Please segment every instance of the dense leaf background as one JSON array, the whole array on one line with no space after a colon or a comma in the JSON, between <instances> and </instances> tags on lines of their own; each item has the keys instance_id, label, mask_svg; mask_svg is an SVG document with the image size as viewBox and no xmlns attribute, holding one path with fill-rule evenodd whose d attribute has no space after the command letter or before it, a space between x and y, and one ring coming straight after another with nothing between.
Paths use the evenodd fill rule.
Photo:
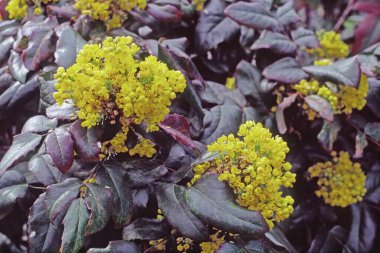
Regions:
<instances>
[{"instance_id":1,"label":"dense leaf background","mask_svg":"<svg viewBox=\"0 0 380 253\"><path fill-rule=\"evenodd\" d=\"M146 10L132 10L122 27L107 32L104 24L79 13L70 1L62 0L44 6L44 15L27 17L22 20L0 20L0 159L0 252L153 252L148 240L167 239L166 252L175 252L175 238L184 235L198 242L207 240L212 227L234 234L216 252L377 252L380 248L380 80L380 3L376 0L343 0L335 1L313 0L257 0L253 1L207 0L203 11L196 11L189 0L150 0ZM80 49L87 43L97 43L107 36L124 36L130 35L143 51L142 55L153 54L170 67L181 71L187 79L187 90L172 103L171 112L160 125L161 130L151 136L159 148L157 155L152 159L120 155L99 163L99 144L107 134L107 127L83 128L75 118L75 109L70 104L56 105L52 95L55 91L53 75L59 65L66 68L73 64ZM205 152L206 146L225 134L235 133L240 124L248 120L260 121L275 134L281 134L291 148L288 158L297 174L297 182L291 193L295 200L295 211L291 217L270 231L260 214L238 206L229 187L212 176L204 178L191 187L185 185L193 176L192 167L211 158ZM367 176L367 193L363 201L347 208L329 207L314 195L315 186L306 179L305 172L310 165L328 159L330 150L346 150L361 164ZM296 105L300 98L295 94L284 99L274 114L270 108L276 104L274 90L281 85L287 86L309 77L357 86L361 70L368 75L370 86L366 107L349 115L334 115L326 101L315 95L304 98L309 107L319 112L321 118L309 122ZM322 29L340 31L343 39L352 47L349 58L324 67L313 66L312 60L302 49L318 47L314 31ZM230 90L224 86L227 77L235 77L236 89ZM4 16L7 1L0 0L0 13ZM157 208L161 209L166 219L157 220ZM95 184L85 180L91 177L96 178ZM196 246L192 252L200 252Z\"/></svg>"}]
</instances>

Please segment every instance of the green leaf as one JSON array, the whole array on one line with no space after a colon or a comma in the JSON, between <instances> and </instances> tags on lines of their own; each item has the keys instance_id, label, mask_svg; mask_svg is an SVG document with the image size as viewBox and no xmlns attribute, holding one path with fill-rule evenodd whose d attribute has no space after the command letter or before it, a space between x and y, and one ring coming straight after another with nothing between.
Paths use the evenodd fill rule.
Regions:
<instances>
[{"instance_id":1,"label":"green leaf","mask_svg":"<svg viewBox=\"0 0 380 253\"><path fill-rule=\"evenodd\" d=\"M92 248L87 251L87 253L141 253L140 249L139 249L135 243L122 240L118 241L110 241L107 247L102 249L100 248Z\"/></svg>"},{"instance_id":2,"label":"green leaf","mask_svg":"<svg viewBox=\"0 0 380 253\"><path fill-rule=\"evenodd\" d=\"M36 115L36 116L29 118L25 123L22 129L22 133L28 132L41 133L42 133L55 128L58 124L58 120L56 119L48 119L46 116L42 115Z\"/></svg>"},{"instance_id":3,"label":"green leaf","mask_svg":"<svg viewBox=\"0 0 380 253\"><path fill-rule=\"evenodd\" d=\"M111 216L112 212L111 213L112 207L112 193L110 189L96 184L88 183L90 184L86 184L87 189L86 194L85 201L86 205L91 211L90 217L87 225L85 231L86 236L93 234L102 230L107 224Z\"/></svg>"},{"instance_id":4,"label":"green leaf","mask_svg":"<svg viewBox=\"0 0 380 253\"><path fill-rule=\"evenodd\" d=\"M334 115L333 110L331 107L331 106L327 100L317 95L311 95L306 97L305 96L305 101L311 109L319 113L322 118L328 121L332 122L334 119Z\"/></svg>"},{"instance_id":5,"label":"green leaf","mask_svg":"<svg viewBox=\"0 0 380 253\"><path fill-rule=\"evenodd\" d=\"M290 57L286 57L279 60L268 66L263 70L263 74L266 78L277 81L282 83L293 84L298 83L300 80L308 78L308 76L302 69L300 65L294 58Z\"/></svg>"},{"instance_id":6,"label":"green leaf","mask_svg":"<svg viewBox=\"0 0 380 253\"><path fill-rule=\"evenodd\" d=\"M161 184L156 187L156 194L159 208L161 209L165 217L168 221L178 232L184 236L196 241L207 241L209 238L208 229L206 225L201 221L193 214L191 212L190 208L186 202L184 194L186 190L185 187L173 184Z\"/></svg>"},{"instance_id":7,"label":"green leaf","mask_svg":"<svg viewBox=\"0 0 380 253\"><path fill-rule=\"evenodd\" d=\"M103 169L99 170L96 176L96 181L100 184L110 188L112 192L112 217L116 227L121 228L125 226L130 222L132 209L132 195L131 190L127 182L125 171L121 167L114 164L107 163L103 165Z\"/></svg>"},{"instance_id":8,"label":"green leaf","mask_svg":"<svg viewBox=\"0 0 380 253\"><path fill-rule=\"evenodd\" d=\"M28 187L25 176L19 172L14 170L6 172L0 179L0 220L2 219L10 213L11 213L14 207L20 199L23 199L27 195Z\"/></svg>"},{"instance_id":9,"label":"green leaf","mask_svg":"<svg viewBox=\"0 0 380 253\"><path fill-rule=\"evenodd\" d=\"M351 57L351 58L340 60L328 66L311 66L303 67L304 72L305 71L316 79L322 82L329 81L333 82L337 84L342 84L355 87L358 87L360 81L361 75L360 65L355 57Z\"/></svg>"},{"instance_id":10,"label":"green leaf","mask_svg":"<svg viewBox=\"0 0 380 253\"><path fill-rule=\"evenodd\" d=\"M235 200L235 198L227 184L218 180L216 175L209 175L196 182L194 186L188 189L185 195L186 200L191 208L192 212L207 224L227 232L257 236L261 235L268 231L268 226L265 220L258 211L251 211L238 205Z\"/></svg>"},{"instance_id":11,"label":"green leaf","mask_svg":"<svg viewBox=\"0 0 380 253\"><path fill-rule=\"evenodd\" d=\"M60 246L61 241L60 240L63 230L62 224L51 224L49 218L49 214L46 208L45 203L45 193L42 193L34 203L30 210L28 221L28 230L27 228L29 251L32 253L44 253L59 252Z\"/></svg>"},{"instance_id":12,"label":"green leaf","mask_svg":"<svg viewBox=\"0 0 380 253\"><path fill-rule=\"evenodd\" d=\"M324 123L321 130L318 135L318 139L324 147L328 150L333 150L333 145L336 140L337 140L338 134L341 128L341 122L339 119L335 118L333 122L324 121Z\"/></svg>"},{"instance_id":13,"label":"green leaf","mask_svg":"<svg viewBox=\"0 0 380 253\"><path fill-rule=\"evenodd\" d=\"M2 176L8 169L19 161L25 158L29 153L34 151L39 145L43 136L33 133L21 133L21 134L14 136L14 138L11 146L5 154L0 163L0 176Z\"/></svg>"},{"instance_id":14,"label":"green leaf","mask_svg":"<svg viewBox=\"0 0 380 253\"><path fill-rule=\"evenodd\" d=\"M129 225L123 229L122 238L127 241L132 240L156 240L164 238L169 235L170 229L168 224L165 220L161 220L145 218L138 218Z\"/></svg>"},{"instance_id":15,"label":"green leaf","mask_svg":"<svg viewBox=\"0 0 380 253\"><path fill-rule=\"evenodd\" d=\"M76 253L80 251L84 244L84 240L85 230L87 224L90 218L89 212L82 198L74 200L71 204L67 212L63 221L64 228L62 237L62 241L61 252L64 253Z\"/></svg>"},{"instance_id":16,"label":"green leaf","mask_svg":"<svg viewBox=\"0 0 380 253\"><path fill-rule=\"evenodd\" d=\"M251 3L245 2L239 1L241 2L234 3L228 6L225 10L225 14L235 21L239 24L255 29L261 30L268 29L274 29L279 28L280 24L276 18L261 4L256 2Z\"/></svg>"},{"instance_id":17,"label":"green leaf","mask_svg":"<svg viewBox=\"0 0 380 253\"><path fill-rule=\"evenodd\" d=\"M292 41L291 41L289 37L283 34L277 32L273 32L268 30L265 30L251 47L252 50L263 49L269 49L278 54L293 54L295 53L297 49L297 45Z\"/></svg>"},{"instance_id":18,"label":"green leaf","mask_svg":"<svg viewBox=\"0 0 380 253\"><path fill-rule=\"evenodd\" d=\"M380 123L378 122L374 122L372 123L367 123L365 126L364 130L365 134L366 134L371 137L377 141L380 141Z\"/></svg>"}]
</instances>

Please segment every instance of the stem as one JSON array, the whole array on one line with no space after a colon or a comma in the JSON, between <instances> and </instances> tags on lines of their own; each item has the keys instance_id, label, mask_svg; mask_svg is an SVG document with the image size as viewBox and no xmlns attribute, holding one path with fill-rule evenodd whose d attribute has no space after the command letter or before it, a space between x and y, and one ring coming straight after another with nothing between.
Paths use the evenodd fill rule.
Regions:
<instances>
[{"instance_id":1,"label":"stem","mask_svg":"<svg viewBox=\"0 0 380 253\"><path fill-rule=\"evenodd\" d=\"M92 178L95 173L96 175L97 170L98 170L105 160L106 159L102 159L92 170L90 174L87 179L88 179Z\"/></svg>"},{"instance_id":2,"label":"stem","mask_svg":"<svg viewBox=\"0 0 380 253\"><path fill-rule=\"evenodd\" d=\"M341 27L349 14L352 10L355 2L355 0L349 0L349 2L346 7L342 14L333 28L333 31L338 31Z\"/></svg>"},{"instance_id":3,"label":"stem","mask_svg":"<svg viewBox=\"0 0 380 253\"><path fill-rule=\"evenodd\" d=\"M27 186L33 189L44 190L48 189L45 187L41 187L29 185Z\"/></svg>"},{"instance_id":4,"label":"stem","mask_svg":"<svg viewBox=\"0 0 380 253\"><path fill-rule=\"evenodd\" d=\"M168 242L167 241L167 239L164 240L153 245L144 251L144 253L146 253L153 249L154 248L158 245L164 243Z\"/></svg>"}]
</instances>

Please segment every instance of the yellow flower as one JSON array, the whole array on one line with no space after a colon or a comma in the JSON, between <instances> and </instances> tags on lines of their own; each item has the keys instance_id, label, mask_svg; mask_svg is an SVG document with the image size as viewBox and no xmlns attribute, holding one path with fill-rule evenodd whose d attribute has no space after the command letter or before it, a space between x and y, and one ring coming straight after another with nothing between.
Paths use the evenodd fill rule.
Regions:
<instances>
[{"instance_id":1,"label":"yellow flower","mask_svg":"<svg viewBox=\"0 0 380 253\"><path fill-rule=\"evenodd\" d=\"M205 2L207 1L205 0L193 0L192 3L195 7L196 10L199 11L203 10Z\"/></svg>"},{"instance_id":2,"label":"yellow flower","mask_svg":"<svg viewBox=\"0 0 380 253\"><path fill-rule=\"evenodd\" d=\"M210 241L206 242L203 242L199 244L202 250L201 253L215 253L216 251L220 246L222 244L225 242L225 234L221 231L219 230L214 233L215 234L210 235Z\"/></svg>"},{"instance_id":3,"label":"yellow flower","mask_svg":"<svg viewBox=\"0 0 380 253\"><path fill-rule=\"evenodd\" d=\"M336 156L336 152L333 152L333 162L329 161L324 163L318 163L308 169L310 179L314 178L318 178L317 183L320 188L314 192L318 197L322 197L326 203L332 206L336 206L345 207L355 203L361 201L366 192L365 184L366 178L365 174L363 172L359 163L352 163L347 152L340 152L338 157Z\"/></svg>"},{"instance_id":4,"label":"yellow flower","mask_svg":"<svg viewBox=\"0 0 380 253\"><path fill-rule=\"evenodd\" d=\"M366 104L366 99L369 88L368 80L366 75L362 73L359 86L356 88L351 86L343 85L339 85L340 90L338 94L340 98L340 102L341 110L346 113L351 113L352 109L356 109L360 110L363 109Z\"/></svg>"},{"instance_id":5,"label":"yellow flower","mask_svg":"<svg viewBox=\"0 0 380 253\"><path fill-rule=\"evenodd\" d=\"M349 46L341 40L341 38L340 34L333 31L326 31L323 30L316 32L316 34L320 44L320 47L313 49L308 49L308 52L315 55L316 57L321 58L344 58L348 56L349 52Z\"/></svg>"},{"instance_id":6,"label":"yellow flower","mask_svg":"<svg viewBox=\"0 0 380 253\"><path fill-rule=\"evenodd\" d=\"M28 6L25 0L10 0L8 4L5 8L9 15L10 20L11 19L21 19L27 15L27 10Z\"/></svg>"},{"instance_id":7,"label":"yellow flower","mask_svg":"<svg viewBox=\"0 0 380 253\"><path fill-rule=\"evenodd\" d=\"M147 0L128 0L124 1L120 0L105 0L101 1L91 0L76 0L75 4L75 8L80 10L84 14L89 16L95 20L100 20L106 23L107 30L113 29L121 26L123 21L126 19L127 13L134 8L146 9Z\"/></svg>"},{"instance_id":8,"label":"yellow flower","mask_svg":"<svg viewBox=\"0 0 380 253\"><path fill-rule=\"evenodd\" d=\"M225 84L226 88L229 88L227 89L231 90L235 89L236 85L235 82L235 78L233 77L228 77L226 80L226 86Z\"/></svg>"},{"instance_id":9,"label":"yellow flower","mask_svg":"<svg viewBox=\"0 0 380 253\"><path fill-rule=\"evenodd\" d=\"M255 123L252 121L248 121L240 126L237 138L233 135L223 136L208 146L208 152L218 154L216 159L210 162L201 163L194 168L195 176L192 181L193 183L206 173L215 173L219 174L218 179L227 182L233 188L237 198L237 202L242 206L252 210L260 211L270 227L273 227L275 221L281 221L289 217L293 210L293 206L294 199L290 196L282 196L281 187L291 187L295 181L295 174L290 172L291 164L285 161L286 154L289 150L286 143L279 136L273 137L269 130L263 127L261 123Z\"/></svg>"},{"instance_id":10,"label":"yellow flower","mask_svg":"<svg viewBox=\"0 0 380 253\"><path fill-rule=\"evenodd\" d=\"M103 143L102 150L106 153L119 153L128 151L132 155L137 154L150 157L155 153L154 143L139 136L139 140L135 147L129 150L125 144L130 128L135 132L131 124L141 124L146 131L158 131L158 125L169 112L169 107L176 94L184 91L186 84L185 79L181 72L169 69L166 64L159 62L155 56L149 56L140 62L133 57L141 49L133 42L131 37L117 37L115 38L106 38L102 44L85 45L77 56L76 63L67 69L59 68L55 76L57 82L55 86L57 90L53 95L58 104L62 104L64 100L71 99L78 109L77 114L78 118L82 120L82 126L89 128L106 121L111 124L120 125L121 129L112 139Z\"/></svg>"}]
</instances>

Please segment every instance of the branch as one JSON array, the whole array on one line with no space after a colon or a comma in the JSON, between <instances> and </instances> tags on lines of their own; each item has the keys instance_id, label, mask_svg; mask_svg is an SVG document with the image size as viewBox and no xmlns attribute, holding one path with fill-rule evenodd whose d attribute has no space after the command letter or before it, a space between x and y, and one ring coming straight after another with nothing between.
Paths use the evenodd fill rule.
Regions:
<instances>
[{"instance_id":1,"label":"branch","mask_svg":"<svg viewBox=\"0 0 380 253\"><path fill-rule=\"evenodd\" d=\"M352 11L354 4L356 0L349 0L349 2L346 7L346 8L342 14L333 28L333 31L338 31L341 27L349 14Z\"/></svg>"}]
</instances>

